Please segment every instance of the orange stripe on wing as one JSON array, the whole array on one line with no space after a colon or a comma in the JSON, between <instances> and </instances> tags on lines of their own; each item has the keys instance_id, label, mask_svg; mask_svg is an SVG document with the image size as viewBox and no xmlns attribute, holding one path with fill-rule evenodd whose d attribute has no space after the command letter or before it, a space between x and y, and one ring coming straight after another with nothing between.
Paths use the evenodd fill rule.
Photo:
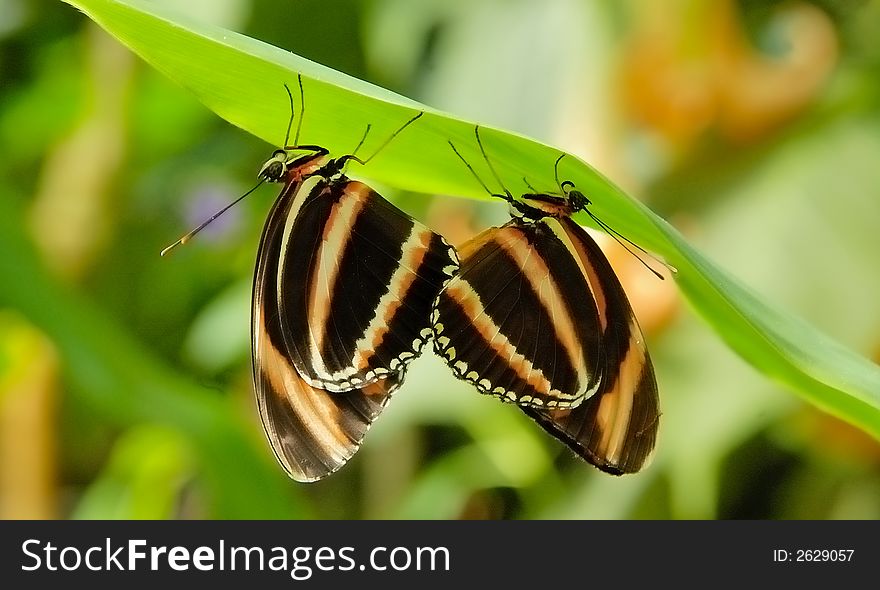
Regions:
<instances>
[{"instance_id":1,"label":"orange stripe on wing","mask_svg":"<svg viewBox=\"0 0 880 590\"><path fill-rule=\"evenodd\" d=\"M515 347L494 322L485 309L478 295L464 279L460 278L449 283L446 288L446 294L460 306L468 320L483 338L485 342L497 355L505 360L516 375L541 394L559 396L560 392L553 390L550 381L523 355L517 351Z\"/></svg>"},{"instance_id":2,"label":"orange stripe on wing","mask_svg":"<svg viewBox=\"0 0 880 590\"><path fill-rule=\"evenodd\" d=\"M287 404L308 431L308 437L318 443L323 451L337 463L344 462L354 454L353 441L339 424L339 409L329 398L330 393L310 387L300 376L288 359L272 345L264 332L259 338L259 368L271 387L271 391L262 392L266 395L278 395L283 397ZM262 307L259 313L259 323L264 321Z\"/></svg>"},{"instance_id":3,"label":"orange stripe on wing","mask_svg":"<svg viewBox=\"0 0 880 590\"><path fill-rule=\"evenodd\" d=\"M310 345L312 363L317 367L325 368L321 354L325 332L328 321L334 288L338 275L341 256L351 235L353 227L359 215L366 205L366 197L371 189L360 183L349 183L342 196L333 206L324 226L322 240L314 257L315 265L310 276L308 312L307 316L310 334Z\"/></svg>"},{"instance_id":4,"label":"orange stripe on wing","mask_svg":"<svg viewBox=\"0 0 880 590\"><path fill-rule=\"evenodd\" d=\"M392 320L398 309L403 303L410 288L418 277L417 272L427 254L433 233L418 224L414 224L411 234L403 246L403 256L400 264L393 274L386 293L379 302L374 316L363 335L356 344L353 365L360 370L366 370L369 366L371 353L379 347L387 334Z\"/></svg>"},{"instance_id":5,"label":"orange stripe on wing","mask_svg":"<svg viewBox=\"0 0 880 590\"><path fill-rule=\"evenodd\" d=\"M590 257L581 244L581 236L573 235L572 230L565 225L554 219L546 219L545 222L573 255L592 290L592 295L597 307L600 323L603 333L607 328L608 324L606 295L602 287L602 283L599 279L596 270L590 262ZM569 219L569 223L575 223Z\"/></svg>"},{"instance_id":6,"label":"orange stripe on wing","mask_svg":"<svg viewBox=\"0 0 880 590\"><path fill-rule=\"evenodd\" d=\"M598 408L597 418L603 436L596 450L614 464L619 463L630 427L635 394L646 360L644 348L638 339L639 329L631 321L629 346L617 372L615 382L609 386L603 383L603 390L607 392L603 397Z\"/></svg>"},{"instance_id":7,"label":"orange stripe on wing","mask_svg":"<svg viewBox=\"0 0 880 590\"><path fill-rule=\"evenodd\" d=\"M531 248L527 238L520 230L508 227L505 233L510 234L510 239L505 240L495 239L498 244L517 265L551 318L556 338L562 344L571 363L578 375L578 385L576 391L579 392L586 388L589 378L586 370L583 347L578 338L573 319L565 305L559 286L551 274L546 261Z\"/></svg>"}]
</instances>

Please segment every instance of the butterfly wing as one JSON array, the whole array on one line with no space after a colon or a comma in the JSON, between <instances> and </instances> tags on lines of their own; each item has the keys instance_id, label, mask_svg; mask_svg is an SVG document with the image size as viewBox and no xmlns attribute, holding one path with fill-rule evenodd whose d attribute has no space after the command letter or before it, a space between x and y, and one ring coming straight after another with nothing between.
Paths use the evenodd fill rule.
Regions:
<instances>
[{"instance_id":1,"label":"butterfly wing","mask_svg":"<svg viewBox=\"0 0 880 590\"><path fill-rule=\"evenodd\" d=\"M460 270L438 297L432 317L436 350L458 377L472 383L481 393L494 395L505 401L538 408L560 408L576 406L598 387L602 367L599 334L599 320L595 304L589 296L589 284L566 244L542 221L532 223L515 218L502 227L488 229L459 248Z\"/></svg>"},{"instance_id":2,"label":"butterfly wing","mask_svg":"<svg viewBox=\"0 0 880 590\"><path fill-rule=\"evenodd\" d=\"M290 476L297 481L310 482L323 478L341 468L357 451L372 422L378 417L393 393L403 380L403 372L344 393L335 393L312 387L301 378L288 357L278 350L269 336L262 336L255 358L255 377L260 414L267 437L278 460Z\"/></svg>"},{"instance_id":3,"label":"butterfly wing","mask_svg":"<svg viewBox=\"0 0 880 590\"><path fill-rule=\"evenodd\" d=\"M576 453L603 471L617 475L639 471L648 461L655 445L659 424L659 396L653 368L642 333L622 286L600 248L587 232L571 219L548 220L548 225L562 238L569 242L578 263L589 280L599 313L604 364L599 391L575 408L551 411L525 407L521 409L549 433L566 444Z\"/></svg>"},{"instance_id":4,"label":"butterfly wing","mask_svg":"<svg viewBox=\"0 0 880 590\"><path fill-rule=\"evenodd\" d=\"M293 479L304 482L315 481L337 470L354 455L372 422L378 417L393 392L403 380L403 370L375 382L345 393L333 393L313 387L302 378L292 362L292 352L287 343L289 327L285 325L279 306L278 273L285 223L301 204L296 202L293 191L285 190L276 202L266 223L260 245L252 300L252 348L255 389L262 423L276 457Z\"/></svg>"},{"instance_id":5,"label":"butterfly wing","mask_svg":"<svg viewBox=\"0 0 880 590\"><path fill-rule=\"evenodd\" d=\"M280 238L276 305L292 360L303 378L311 385L332 391L347 391L398 373L419 355L430 334L429 319L434 298L457 269L457 256L444 239L395 207L368 186L344 177L333 181L314 176L304 182L298 193L303 205L288 215Z\"/></svg>"}]
</instances>

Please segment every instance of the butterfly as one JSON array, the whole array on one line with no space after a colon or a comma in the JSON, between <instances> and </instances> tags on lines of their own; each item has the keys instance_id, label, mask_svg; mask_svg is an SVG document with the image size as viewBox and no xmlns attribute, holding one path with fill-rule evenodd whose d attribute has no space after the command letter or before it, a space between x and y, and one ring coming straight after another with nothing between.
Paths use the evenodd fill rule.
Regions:
<instances>
[{"instance_id":1,"label":"butterfly","mask_svg":"<svg viewBox=\"0 0 880 590\"><path fill-rule=\"evenodd\" d=\"M369 134L370 126L353 153L333 158L323 146L298 144L303 117L302 105L293 144L287 145L295 115L293 95L285 84L292 110L283 147L275 151L259 170L259 183L241 199L265 182L284 184L265 221L258 251L252 297L252 359L256 399L264 431L280 464L293 479L304 482L316 481L338 470L356 453L366 433L403 380L408 364L418 357L431 334L430 315L434 299L459 266L455 250L440 236L393 205L368 186L345 175L348 162L365 164L423 113L418 113L390 136L369 158L361 159L355 155ZM177 242L182 243L223 211ZM303 83L299 76L300 103L304 105Z\"/></svg>"},{"instance_id":2,"label":"butterfly","mask_svg":"<svg viewBox=\"0 0 880 590\"><path fill-rule=\"evenodd\" d=\"M342 175L331 177L314 174L297 187L295 170L289 170L289 179L268 216L261 239L253 291L252 338L254 376L258 403L265 431L279 460L295 480L312 481L334 472L355 454L367 430L403 380L407 365L418 356L431 333L429 318L433 301L458 267L455 252L442 237L400 211L367 186Z\"/></svg>"},{"instance_id":3,"label":"butterfly","mask_svg":"<svg viewBox=\"0 0 880 590\"><path fill-rule=\"evenodd\" d=\"M492 192L450 141L451 148L490 195L504 199L510 205L511 219L501 227L489 228L459 247L460 270L439 294L431 315L435 350L457 377L471 383L480 392L517 405L530 418L588 462L611 474L633 473L644 467L654 448L659 422L659 399L655 375L643 336L622 286L596 242L570 216L584 210L605 228L589 211L590 200L569 181L559 183L558 166L562 156L554 164L560 195L534 191L515 198L504 186L484 150L478 126L474 129L477 143L491 173L503 188L503 193Z\"/></svg>"}]
</instances>

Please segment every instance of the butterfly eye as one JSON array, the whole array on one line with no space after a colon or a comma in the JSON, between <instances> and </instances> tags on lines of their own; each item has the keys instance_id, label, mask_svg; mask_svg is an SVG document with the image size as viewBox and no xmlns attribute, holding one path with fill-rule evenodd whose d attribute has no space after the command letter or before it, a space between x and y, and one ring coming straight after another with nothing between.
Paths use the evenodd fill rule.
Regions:
<instances>
[{"instance_id":1,"label":"butterfly eye","mask_svg":"<svg viewBox=\"0 0 880 590\"><path fill-rule=\"evenodd\" d=\"M266 161L259 172L258 176L269 182L280 182L283 178L286 171L286 164L287 154L282 150L276 150L270 159Z\"/></svg>"}]
</instances>

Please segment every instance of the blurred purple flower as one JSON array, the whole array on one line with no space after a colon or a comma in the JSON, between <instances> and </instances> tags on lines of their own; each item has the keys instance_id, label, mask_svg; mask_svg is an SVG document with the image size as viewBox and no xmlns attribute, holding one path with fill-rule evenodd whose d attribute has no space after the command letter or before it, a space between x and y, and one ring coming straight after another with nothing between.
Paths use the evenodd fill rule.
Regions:
<instances>
[{"instance_id":1,"label":"blurred purple flower","mask_svg":"<svg viewBox=\"0 0 880 590\"><path fill-rule=\"evenodd\" d=\"M184 215L187 226L194 228L207 220L236 199L240 195L232 189L230 185L216 183L202 185L192 191L185 197L186 207ZM241 224L241 214L239 208L235 206L228 210L208 224L199 234L199 238L213 242L221 242L237 231Z\"/></svg>"}]
</instances>

